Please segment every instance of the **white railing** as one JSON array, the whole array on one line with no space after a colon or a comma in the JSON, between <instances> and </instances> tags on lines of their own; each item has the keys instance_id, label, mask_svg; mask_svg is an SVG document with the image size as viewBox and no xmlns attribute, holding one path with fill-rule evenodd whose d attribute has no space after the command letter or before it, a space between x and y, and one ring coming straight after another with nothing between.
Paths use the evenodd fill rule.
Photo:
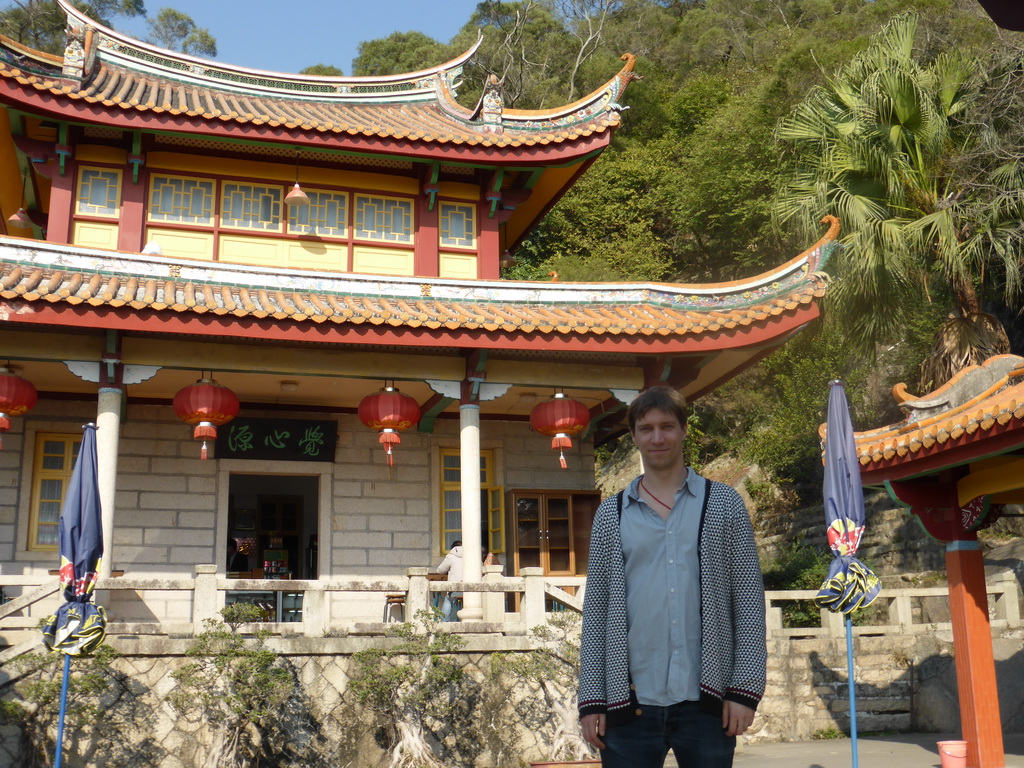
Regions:
<instances>
[{"instance_id":1,"label":"white railing","mask_svg":"<svg viewBox=\"0 0 1024 768\"><path fill-rule=\"evenodd\" d=\"M300 622L268 621L261 625L275 635L316 637L353 634L365 635L384 634L386 619L413 618L418 612L437 605L445 592L480 593L483 621L446 624L449 631L521 635L544 622L552 610L581 611L586 578L545 576L541 568L524 568L519 576L503 577L500 566L486 566L482 582L452 582L431 580L427 568L409 568L404 576L377 579L307 580L228 579L218 575L214 565L196 565L194 578L144 578L125 576L101 580L97 587L117 602L117 592L139 600L152 593L186 595L191 601L191 617L180 621L125 622L111 614L108 631L112 634L188 636L202 630L204 619L216 617L231 591L302 594ZM925 622L921 602L929 598L947 598L946 587L884 589L869 612L862 612L853 632L859 635L886 635L931 632L950 627L949 622ZM0 607L0 645L12 646L38 635L39 617L56 608L61 599L56 578L0 576L0 586L23 593ZM788 602L813 600L815 590L765 592L769 638L838 636L844 634L843 615L822 611L814 627L787 627L782 606ZM1020 627L1019 588L1012 574L988 586L992 628ZM368 601L379 604L381 621L356 621L332 615L332 605L344 604L346 594L366 607ZM0 653L1 662L13 649Z\"/></svg>"}]
</instances>

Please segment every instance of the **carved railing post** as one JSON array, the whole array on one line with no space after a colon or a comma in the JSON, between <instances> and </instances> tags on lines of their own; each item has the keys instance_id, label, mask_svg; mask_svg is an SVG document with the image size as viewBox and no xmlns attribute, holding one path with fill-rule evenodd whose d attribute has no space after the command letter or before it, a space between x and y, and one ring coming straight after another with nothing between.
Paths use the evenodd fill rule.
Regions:
<instances>
[{"instance_id":1,"label":"carved railing post","mask_svg":"<svg viewBox=\"0 0 1024 768\"><path fill-rule=\"evenodd\" d=\"M545 605L544 568L529 567L519 570L525 582L524 598L522 602L522 617L527 630L546 624Z\"/></svg>"},{"instance_id":2,"label":"carved railing post","mask_svg":"<svg viewBox=\"0 0 1024 768\"><path fill-rule=\"evenodd\" d=\"M194 635L203 632L204 619L216 617L221 604L219 598L217 586L217 566L213 564L196 564L195 569L195 582L192 617Z\"/></svg>"},{"instance_id":3,"label":"carved railing post","mask_svg":"<svg viewBox=\"0 0 1024 768\"><path fill-rule=\"evenodd\" d=\"M483 621L488 622L504 622L505 606L505 592L486 592L483 598ZM499 564L483 566L483 579L485 583L490 584L502 583L504 577L502 575L503 566Z\"/></svg>"},{"instance_id":4,"label":"carved railing post","mask_svg":"<svg viewBox=\"0 0 1024 768\"><path fill-rule=\"evenodd\" d=\"M414 621L417 613L428 609L431 603L428 588L427 574L429 569L425 567L409 567L406 572L409 580L406 598L405 621Z\"/></svg>"}]
</instances>

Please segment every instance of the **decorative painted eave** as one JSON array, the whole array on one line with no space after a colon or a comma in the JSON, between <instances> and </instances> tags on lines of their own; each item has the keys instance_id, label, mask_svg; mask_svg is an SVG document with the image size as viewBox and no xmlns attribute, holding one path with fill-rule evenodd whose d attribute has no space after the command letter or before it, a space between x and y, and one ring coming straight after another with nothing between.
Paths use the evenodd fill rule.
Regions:
<instances>
[{"instance_id":1,"label":"decorative painted eave","mask_svg":"<svg viewBox=\"0 0 1024 768\"><path fill-rule=\"evenodd\" d=\"M270 274L264 268L121 253L12 238L0 239L0 319L17 320L17 313L37 304L117 309L185 316L214 315L240 319L270 319L284 324L305 323L346 326L379 325L411 329L446 329L453 332L482 330L516 335L549 334L582 337L695 338L738 329L777 328L780 335L795 330L778 319L807 313L825 293L827 279L819 270L828 255L832 240L824 239L780 270L746 280L714 285L611 283L546 283L408 278L282 270Z\"/></svg>"},{"instance_id":2,"label":"decorative painted eave","mask_svg":"<svg viewBox=\"0 0 1024 768\"><path fill-rule=\"evenodd\" d=\"M960 371L948 382L929 394L919 397L908 395L904 384L897 384L893 390L894 399L909 413L904 422L855 433L855 443L864 485L879 485L888 480L904 479L926 474L940 467L961 465L1010 450L1024 443L1024 358L1013 355L999 355L988 359L979 366L971 366ZM818 432L824 440L826 426L822 424Z\"/></svg>"},{"instance_id":3,"label":"decorative painted eave","mask_svg":"<svg viewBox=\"0 0 1024 768\"><path fill-rule=\"evenodd\" d=\"M273 140L294 141L302 134L396 139L420 144L512 148L585 144L587 153L595 148L592 139L620 125L618 98L632 77L633 57L627 56L624 69L591 95L564 107L528 113L500 108L500 95L490 109L469 110L456 104L455 97L463 67L476 51L482 39L462 55L436 67L400 75L373 77L328 77L286 74L231 66L161 49L132 39L94 22L63 0L57 0L68 16L68 42L63 59L44 62L26 59L25 49L0 42L0 79L21 87L33 101L32 91L44 93L47 108L52 108L51 96L71 107L76 103L103 107L90 112L89 120L121 124L117 117L156 118L162 115L183 116L203 126L203 132L224 131L229 125L282 127L293 133Z\"/></svg>"}]
</instances>

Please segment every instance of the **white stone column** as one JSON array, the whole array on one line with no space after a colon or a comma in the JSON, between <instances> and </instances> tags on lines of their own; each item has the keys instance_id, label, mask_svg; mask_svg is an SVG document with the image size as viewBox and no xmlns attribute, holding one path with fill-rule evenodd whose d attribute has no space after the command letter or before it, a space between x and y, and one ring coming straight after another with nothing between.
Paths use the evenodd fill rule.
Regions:
<instances>
[{"instance_id":1,"label":"white stone column","mask_svg":"<svg viewBox=\"0 0 1024 768\"><path fill-rule=\"evenodd\" d=\"M113 559L113 536L119 437L123 392L122 388L108 387L100 387L98 397L97 430L97 465L99 492L102 514L103 544L103 555L99 574L100 578L110 578Z\"/></svg>"},{"instance_id":2,"label":"white stone column","mask_svg":"<svg viewBox=\"0 0 1024 768\"><path fill-rule=\"evenodd\" d=\"M480 407L476 404L461 404L460 409L460 452L462 527L464 582L482 582L480 475ZM468 591L464 594L463 609L458 613L462 621L481 621L483 617L481 593Z\"/></svg>"}]
</instances>

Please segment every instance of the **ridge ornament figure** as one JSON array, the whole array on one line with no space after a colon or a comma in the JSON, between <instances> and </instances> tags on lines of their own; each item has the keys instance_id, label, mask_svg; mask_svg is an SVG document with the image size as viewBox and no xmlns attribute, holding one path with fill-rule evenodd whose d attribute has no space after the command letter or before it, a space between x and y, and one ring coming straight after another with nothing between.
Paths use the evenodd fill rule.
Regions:
<instances>
[{"instance_id":1,"label":"ridge ornament figure","mask_svg":"<svg viewBox=\"0 0 1024 768\"><path fill-rule=\"evenodd\" d=\"M682 450L687 428L687 406L684 397L671 387L657 386L642 392L628 408L628 425L646 472L620 493L601 502L594 519L582 626L579 707L583 737L600 751L604 768L661 768L671 748L681 768L731 768L736 738L749 728L766 685L765 609L763 583L751 523L743 502L732 487L703 478L686 465Z\"/></svg>"}]
</instances>

